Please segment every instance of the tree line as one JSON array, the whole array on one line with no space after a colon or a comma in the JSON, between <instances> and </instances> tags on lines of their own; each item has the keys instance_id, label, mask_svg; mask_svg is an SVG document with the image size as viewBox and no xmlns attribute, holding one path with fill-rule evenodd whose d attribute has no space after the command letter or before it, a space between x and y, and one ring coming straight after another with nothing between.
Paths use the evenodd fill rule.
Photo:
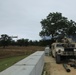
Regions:
<instances>
[{"instance_id":1,"label":"tree line","mask_svg":"<svg viewBox=\"0 0 76 75\"><path fill-rule=\"evenodd\" d=\"M13 40L13 38L6 34L2 34L0 38L0 47L1 45L4 49L6 46L43 46L50 45L52 40L41 40L37 41L37 40L34 41L27 39L24 38L20 39L15 40L17 41Z\"/></svg>"}]
</instances>

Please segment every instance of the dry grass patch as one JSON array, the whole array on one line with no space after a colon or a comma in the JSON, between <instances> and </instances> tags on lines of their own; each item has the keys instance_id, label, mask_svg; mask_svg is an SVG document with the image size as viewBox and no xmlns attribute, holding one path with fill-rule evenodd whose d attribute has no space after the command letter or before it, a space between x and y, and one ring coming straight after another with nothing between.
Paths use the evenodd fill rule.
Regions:
<instances>
[{"instance_id":1,"label":"dry grass patch","mask_svg":"<svg viewBox=\"0 0 76 75\"><path fill-rule=\"evenodd\" d=\"M10 47L6 47L5 49L1 47L0 48L0 58L5 58L14 56L27 55L28 55L35 52L36 51L40 51L44 50L44 47L36 46L26 46L28 47L24 46L23 47L15 46L8 46Z\"/></svg>"}]
</instances>

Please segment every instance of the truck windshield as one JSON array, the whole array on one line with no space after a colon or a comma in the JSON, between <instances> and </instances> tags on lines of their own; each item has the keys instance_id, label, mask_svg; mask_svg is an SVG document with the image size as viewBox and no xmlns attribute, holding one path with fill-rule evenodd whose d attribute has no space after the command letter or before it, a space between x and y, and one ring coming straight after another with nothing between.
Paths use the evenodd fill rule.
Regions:
<instances>
[{"instance_id":1,"label":"truck windshield","mask_svg":"<svg viewBox=\"0 0 76 75\"><path fill-rule=\"evenodd\" d=\"M64 44L57 44L56 47L64 47Z\"/></svg>"}]
</instances>

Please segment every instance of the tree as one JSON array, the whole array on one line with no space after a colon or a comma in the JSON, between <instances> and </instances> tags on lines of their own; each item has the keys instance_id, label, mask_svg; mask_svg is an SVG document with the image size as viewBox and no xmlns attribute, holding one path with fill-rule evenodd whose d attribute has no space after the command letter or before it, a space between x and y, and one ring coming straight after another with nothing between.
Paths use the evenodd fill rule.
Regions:
<instances>
[{"instance_id":1,"label":"tree","mask_svg":"<svg viewBox=\"0 0 76 75\"><path fill-rule=\"evenodd\" d=\"M18 39L17 42L18 45L21 46L28 46L28 39Z\"/></svg>"},{"instance_id":2,"label":"tree","mask_svg":"<svg viewBox=\"0 0 76 75\"><path fill-rule=\"evenodd\" d=\"M3 47L4 49L6 45L7 47L11 42L12 38L10 37L6 34L2 34L0 40L1 43L0 43Z\"/></svg>"},{"instance_id":3,"label":"tree","mask_svg":"<svg viewBox=\"0 0 76 75\"><path fill-rule=\"evenodd\" d=\"M14 40L12 40L11 43L12 46L16 46L17 44L18 43Z\"/></svg>"},{"instance_id":4,"label":"tree","mask_svg":"<svg viewBox=\"0 0 76 75\"><path fill-rule=\"evenodd\" d=\"M33 41L31 39L29 42L29 45L33 46L31 45L33 45Z\"/></svg>"},{"instance_id":5,"label":"tree","mask_svg":"<svg viewBox=\"0 0 76 75\"><path fill-rule=\"evenodd\" d=\"M42 31L38 34L42 37L48 36L52 36L52 38L57 37L62 37L63 38L65 36L72 36L76 35L76 23L75 22L71 20L70 21L65 17L61 15L63 14L58 12L54 13L55 12L51 13L45 18L47 19L42 19L41 23L40 21L42 27Z\"/></svg>"},{"instance_id":6,"label":"tree","mask_svg":"<svg viewBox=\"0 0 76 75\"><path fill-rule=\"evenodd\" d=\"M33 40L33 44L34 46L38 46L39 44L39 43L36 39L34 42Z\"/></svg>"}]
</instances>

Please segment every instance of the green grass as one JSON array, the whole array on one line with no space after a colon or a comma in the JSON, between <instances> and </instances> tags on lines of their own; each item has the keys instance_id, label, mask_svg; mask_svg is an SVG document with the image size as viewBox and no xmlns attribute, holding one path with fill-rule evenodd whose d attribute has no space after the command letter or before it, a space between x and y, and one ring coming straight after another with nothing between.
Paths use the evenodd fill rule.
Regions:
<instances>
[{"instance_id":1,"label":"green grass","mask_svg":"<svg viewBox=\"0 0 76 75\"><path fill-rule=\"evenodd\" d=\"M12 57L1 59L0 60L0 72L11 66L22 59L26 57L25 54L24 56L20 56Z\"/></svg>"}]
</instances>

